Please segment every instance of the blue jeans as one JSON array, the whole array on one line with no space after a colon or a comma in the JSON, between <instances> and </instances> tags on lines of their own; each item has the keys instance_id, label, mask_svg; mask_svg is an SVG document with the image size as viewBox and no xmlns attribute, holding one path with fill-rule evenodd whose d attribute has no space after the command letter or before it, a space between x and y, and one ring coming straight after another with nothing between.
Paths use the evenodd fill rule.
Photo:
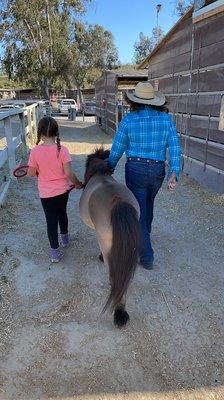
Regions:
<instances>
[{"instance_id":1,"label":"blue jeans","mask_svg":"<svg viewBox=\"0 0 224 400\"><path fill-rule=\"evenodd\" d=\"M126 184L135 196L140 206L140 216L141 236L139 252L140 263L145 265L153 263L154 258L154 254L150 239L151 227L153 219L153 214L154 200L163 182L165 175L165 162L143 161L127 161L125 168Z\"/></svg>"}]
</instances>

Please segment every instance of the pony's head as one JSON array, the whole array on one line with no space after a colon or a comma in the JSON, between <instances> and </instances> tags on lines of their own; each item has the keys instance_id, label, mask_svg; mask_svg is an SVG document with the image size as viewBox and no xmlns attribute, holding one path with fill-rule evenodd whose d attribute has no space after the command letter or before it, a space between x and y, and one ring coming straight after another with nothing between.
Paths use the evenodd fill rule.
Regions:
<instances>
[{"instance_id":1,"label":"pony's head","mask_svg":"<svg viewBox=\"0 0 224 400\"><path fill-rule=\"evenodd\" d=\"M91 178L95 175L112 175L112 170L109 168L107 160L108 160L110 152L109 150L106 150L102 147L98 148L96 148L95 152L87 156L87 158L85 168L84 186L86 185Z\"/></svg>"}]
</instances>

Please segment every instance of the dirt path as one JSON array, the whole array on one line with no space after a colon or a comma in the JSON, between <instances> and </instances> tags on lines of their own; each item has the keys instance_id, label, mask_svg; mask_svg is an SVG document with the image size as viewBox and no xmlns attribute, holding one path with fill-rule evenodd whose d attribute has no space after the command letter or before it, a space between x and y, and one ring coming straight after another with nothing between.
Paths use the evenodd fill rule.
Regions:
<instances>
[{"instance_id":1,"label":"dirt path","mask_svg":"<svg viewBox=\"0 0 224 400\"><path fill-rule=\"evenodd\" d=\"M78 213L79 192L71 193L69 203L70 230L72 243L62 263L52 266L49 261L44 218L34 181L30 179L24 180L18 185L13 185L4 208L0 212L0 231L1 313L0 318L1 356L0 399L31 400L70 399L95 400L157 400L170 399L193 400L224 399L224 323L223 314L224 298L223 293L224 277L223 224L224 216L223 199L201 188L193 182L185 178L175 194L167 193L165 186L157 198L153 231L153 238L156 260L154 272L138 269L128 294L128 308L131 318L129 325L123 330L114 329L110 314L99 316L108 292L108 277L106 269L97 259L98 249L95 234L81 223ZM110 145L110 138L91 124L70 123L63 121L62 126L63 140L74 156L74 168L79 176L83 176L85 156L98 144ZM124 159L117 168L116 177L123 182Z\"/></svg>"}]
</instances>

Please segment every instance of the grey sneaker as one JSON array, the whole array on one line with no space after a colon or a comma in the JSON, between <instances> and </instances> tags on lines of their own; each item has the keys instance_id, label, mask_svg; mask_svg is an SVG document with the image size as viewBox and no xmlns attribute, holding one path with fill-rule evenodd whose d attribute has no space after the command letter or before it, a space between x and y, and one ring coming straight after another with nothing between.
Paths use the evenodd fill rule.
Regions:
<instances>
[{"instance_id":1,"label":"grey sneaker","mask_svg":"<svg viewBox=\"0 0 224 400\"><path fill-rule=\"evenodd\" d=\"M61 243L64 248L69 246L69 237L68 233L66 234L60 234L61 239Z\"/></svg>"},{"instance_id":2,"label":"grey sneaker","mask_svg":"<svg viewBox=\"0 0 224 400\"><path fill-rule=\"evenodd\" d=\"M52 263L58 263L60 261L64 254L59 250L59 248L57 249L51 249L51 259Z\"/></svg>"}]
</instances>

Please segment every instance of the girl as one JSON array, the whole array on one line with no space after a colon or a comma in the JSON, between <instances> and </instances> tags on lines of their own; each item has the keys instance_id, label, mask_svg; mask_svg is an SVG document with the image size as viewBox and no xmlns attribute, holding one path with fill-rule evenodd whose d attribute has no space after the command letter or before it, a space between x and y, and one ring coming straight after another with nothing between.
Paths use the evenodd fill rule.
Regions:
<instances>
[{"instance_id":1,"label":"girl","mask_svg":"<svg viewBox=\"0 0 224 400\"><path fill-rule=\"evenodd\" d=\"M58 233L58 225L59 223L62 246L66 248L69 244L68 229L68 220L66 206L67 208L69 180L75 185L77 189L81 189L83 186L71 169L71 157L66 147L61 145L59 136L58 125L55 119L51 117L44 117L39 121L37 133L37 140L36 145L31 151L28 164L29 166L27 176L32 177L38 175L38 188L47 223L47 231L51 249L51 262L59 262L63 255L59 248ZM42 144L38 144L42 141Z\"/></svg>"}]
</instances>

